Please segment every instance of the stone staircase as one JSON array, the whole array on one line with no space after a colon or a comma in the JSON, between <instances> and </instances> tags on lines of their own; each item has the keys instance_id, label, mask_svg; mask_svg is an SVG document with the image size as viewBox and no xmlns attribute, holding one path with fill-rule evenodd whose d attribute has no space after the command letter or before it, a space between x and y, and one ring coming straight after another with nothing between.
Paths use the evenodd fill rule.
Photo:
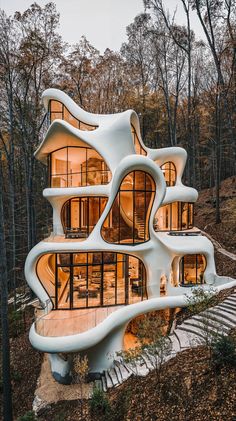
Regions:
<instances>
[{"instance_id":1,"label":"stone staircase","mask_svg":"<svg viewBox=\"0 0 236 421\"><path fill-rule=\"evenodd\" d=\"M205 343L206 335L210 335L216 333L227 335L232 328L236 328L236 289L233 294L232 294L219 304L187 319L172 332L166 339L170 341L171 349L170 354L165 358L165 362L176 356L177 353L189 348ZM138 358L135 362L130 363L125 363L122 359L114 361L114 366L102 374L101 380L96 381L98 387L100 387L105 392L110 388L117 387L125 381L132 375L145 376L155 368L155 362L151 361L154 357L145 353Z\"/></svg>"}]
</instances>

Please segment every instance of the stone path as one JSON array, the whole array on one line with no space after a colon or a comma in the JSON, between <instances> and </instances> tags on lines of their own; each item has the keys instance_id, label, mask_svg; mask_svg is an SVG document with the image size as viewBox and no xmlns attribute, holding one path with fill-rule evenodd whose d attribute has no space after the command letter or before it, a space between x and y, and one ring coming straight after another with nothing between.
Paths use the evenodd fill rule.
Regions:
<instances>
[{"instance_id":1,"label":"stone path","mask_svg":"<svg viewBox=\"0 0 236 421\"><path fill-rule=\"evenodd\" d=\"M236 290L232 294L219 304L187 319L172 332L168 339L171 344L171 352L164 361L166 361L176 356L177 353L189 348L205 343L206 343L206 338L213 333L219 333L227 335L232 328L236 328ZM96 382L97 386L101 388L106 392L110 388L118 386L128 379L133 374L139 376L145 376L154 369L155 364L152 360L153 356L145 354L140 357L135 363L125 363L121 360L114 362L114 367L104 372L100 381Z\"/></svg>"}]
</instances>

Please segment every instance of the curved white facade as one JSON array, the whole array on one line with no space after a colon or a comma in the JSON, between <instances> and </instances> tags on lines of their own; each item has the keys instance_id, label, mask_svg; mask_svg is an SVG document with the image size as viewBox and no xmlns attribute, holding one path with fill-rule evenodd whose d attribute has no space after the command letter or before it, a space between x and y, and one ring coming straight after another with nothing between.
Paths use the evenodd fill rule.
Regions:
<instances>
[{"instance_id":1,"label":"curved white facade","mask_svg":"<svg viewBox=\"0 0 236 421\"><path fill-rule=\"evenodd\" d=\"M101 372L113 364L109 354L121 350L126 326L132 319L141 314L160 309L186 306L186 298L200 282L205 289L213 286L218 290L229 287L234 284L234 280L226 280L216 275L214 259L214 251L212 243L193 228L184 230L183 218L192 218L190 205L185 212L184 203L194 203L198 196L197 190L182 185L182 177L187 157L186 150L177 147L152 150L144 146L141 138L138 118L135 112L130 110L114 115L98 115L87 113L79 107L64 93L55 89L47 89L42 96L46 110L54 102L60 111L51 112L52 122L42 143L35 153L36 158L46 164L50 155L50 172L52 183L59 184L45 189L43 195L50 203L53 209L53 231L50 237L37 244L28 255L25 266L26 280L39 299L44 309L41 313L41 317L32 326L30 332L30 341L35 348L51 354L51 364L54 377L63 382L69 370L69 364L54 354L80 351L88 354L91 372ZM110 306L104 304L105 282L109 282L109 276L114 277L114 264L109 272L104 262L99 264L102 269L102 275L93 272L99 279L99 287L89 287L88 270L86 281L75 269L58 267L57 259L87 253L87 267L89 257L98 252L111 253L115 256L125 256L121 264L126 294L125 303ZM77 206L89 206L88 198L102 198L105 207L101 213L99 200L99 217L93 227L87 222L89 232L82 238L66 238L62 217L65 203L69 203L71 219L73 199ZM123 225L127 226L126 238L130 229L134 238L120 239L122 235L119 225L119 241L109 242L104 239L103 231L106 224L106 234L116 232L112 225L114 221L113 204L117 201ZM146 215L144 220L140 222L140 203L142 203L142 192L140 186L134 194L135 173L137 179L145 174L145 187L147 179L154 187L156 193L148 192L149 205L145 205ZM81 161L80 172L71 171L74 154L70 160L67 155L72 152L91 154L91 158ZM64 288L68 288L67 300L63 302L65 307L60 308L58 298L59 290L62 286L58 279L58 272L66 279ZM145 297L139 293L140 260L146 270L145 283ZM177 232L174 236L170 229L155 229L155 221L158 214L159 223L168 225L170 216ZM101 177L106 176L106 183L99 183L84 181L92 177L97 180L96 169L90 165L101 165ZM168 172L174 174L174 181L167 186L162 167L167 163L172 163ZM112 288L117 289L119 281L116 268L115 288L111 283L109 291L111 301ZM126 261L131 262L132 256L138 258L135 262L137 268L128 263L129 267L125 269ZM123 189L119 190L125 177L133 173L131 181L123 184ZM46 255L44 263L39 265L39 258ZM83 129L75 127L76 120L84 123L78 123ZM126 296L131 293L133 301L129 302ZM138 154L133 139L138 145L141 154ZM90 295L95 305L88 305ZM62 158L66 146L67 160ZM53 162L54 152L59 150L57 157ZM133 278L131 273L134 267L137 273ZM53 170L53 165L60 168L60 172ZM163 214L156 213L162 205ZM77 307L72 308L76 296ZM102 306L96 303L98 295ZM101 317L97 317L101 312L107 313ZM48 264L55 256L55 263ZM79 285L76 291L73 282ZM83 309L78 303L83 300ZM66 323L70 327L66 333ZM63 113L67 113L67 122ZM164 290L160 288L164 281ZM83 234L78 227L78 234ZM70 328L73 323L72 335ZM196 269L194 264L196 254ZM53 332L53 323L56 327Z\"/></svg>"}]
</instances>

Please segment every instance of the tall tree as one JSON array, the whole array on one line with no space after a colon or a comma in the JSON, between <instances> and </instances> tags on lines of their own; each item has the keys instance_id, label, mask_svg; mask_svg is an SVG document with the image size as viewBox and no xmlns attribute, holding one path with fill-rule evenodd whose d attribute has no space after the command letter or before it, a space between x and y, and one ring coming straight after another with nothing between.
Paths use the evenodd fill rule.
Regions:
<instances>
[{"instance_id":1,"label":"tall tree","mask_svg":"<svg viewBox=\"0 0 236 421\"><path fill-rule=\"evenodd\" d=\"M1 300L1 309L2 351L2 376L3 398L3 421L13 421L12 402L11 384L10 365L10 347L9 340L8 317L8 292L7 269L6 249L5 240L5 229L3 205L3 184L2 161L2 156L0 153L0 245L1 243L0 252L0 268L1 280L0 284Z\"/></svg>"}]
</instances>

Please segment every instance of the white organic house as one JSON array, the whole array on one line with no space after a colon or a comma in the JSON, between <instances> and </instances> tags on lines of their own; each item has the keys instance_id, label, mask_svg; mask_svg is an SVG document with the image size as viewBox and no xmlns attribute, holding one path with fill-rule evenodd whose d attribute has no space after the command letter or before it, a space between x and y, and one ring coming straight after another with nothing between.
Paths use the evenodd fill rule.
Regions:
<instances>
[{"instance_id":1,"label":"white organic house","mask_svg":"<svg viewBox=\"0 0 236 421\"><path fill-rule=\"evenodd\" d=\"M216 275L213 244L195 228L193 222L193 205L198 196L197 190L183 185L181 179L185 166L187 155L184 149L177 147L158 149L149 149L142 143L138 117L132 110L112 115L98 115L87 113L78 106L64 93L55 89L47 89L42 96L51 124L43 141L35 153L36 158L48 165L49 185L43 193L53 207L53 233L35 246L28 255L25 266L26 280L39 299L42 309L30 331L30 340L33 346L39 350L50 354L51 369L55 378L64 383L68 382L69 362L60 357L58 353L82 352L88 356L91 373L100 373L112 365L111 354L122 349L126 328L129 322L137 316L155 310L187 306L186 294L191 295L193 289L200 285L207 289L213 286L217 290L230 287L235 282Z\"/></svg>"}]
</instances>

